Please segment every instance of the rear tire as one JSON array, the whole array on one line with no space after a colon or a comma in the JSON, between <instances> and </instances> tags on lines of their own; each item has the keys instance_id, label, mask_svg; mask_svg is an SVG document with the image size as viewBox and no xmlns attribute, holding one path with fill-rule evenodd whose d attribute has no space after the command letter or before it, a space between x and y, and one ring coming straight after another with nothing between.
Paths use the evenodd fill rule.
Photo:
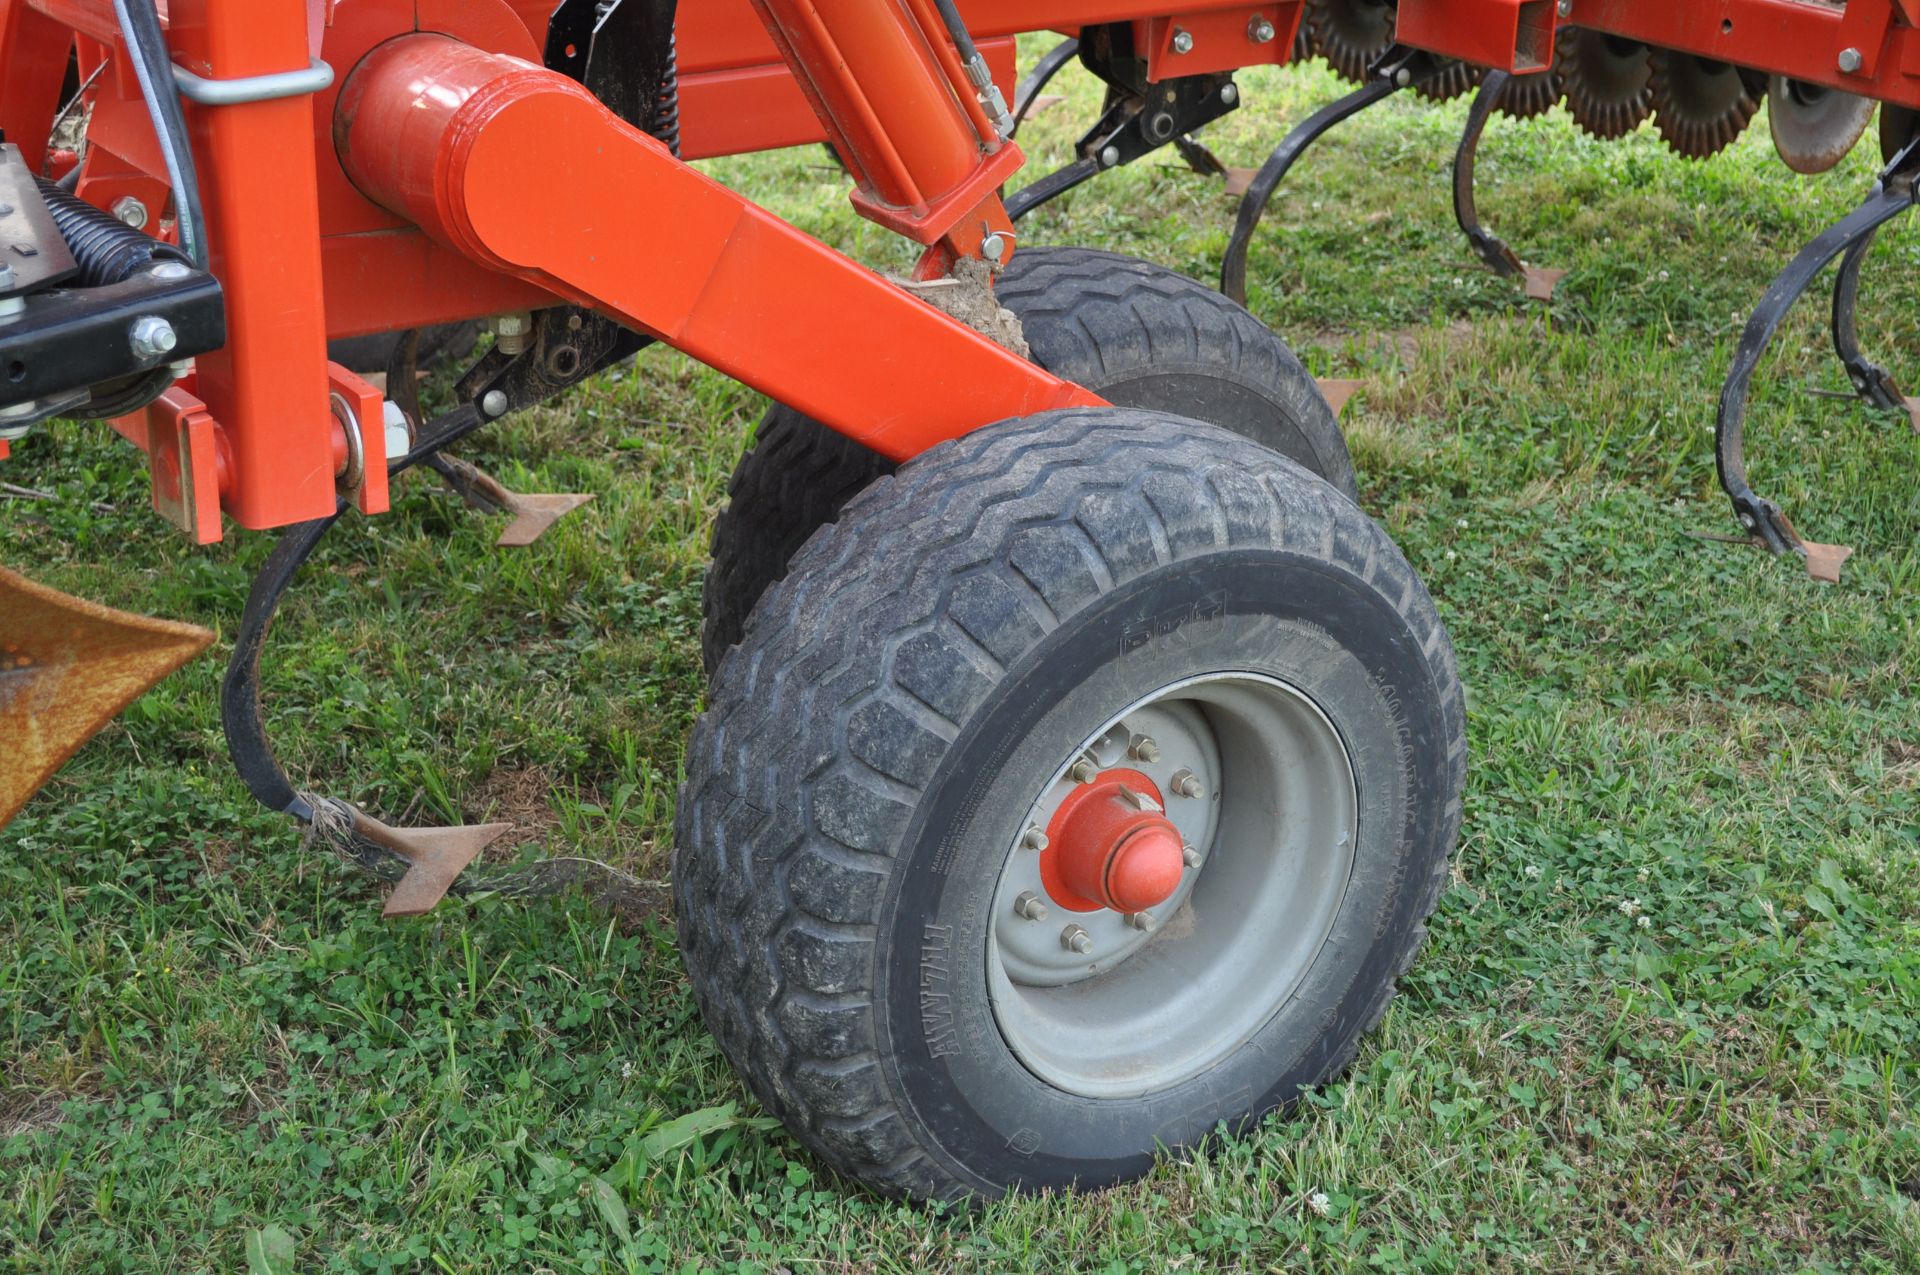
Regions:
<instances>
[{"instance_id":1,"label":"rear tire","mask_svg":"<svg viewBox=\"0 0 1920 1275\"><path fill-rule=\"evenodd\" d=\"M1345 1069L1421 944L1459 827L1465 758L1463 706L1450 645L1425 590L1385 534L1337 491L1289 461L1221 429L1146 411L1066 410L991 427L933 449L849 502L840 520L812 538L751 618L737 655L723 663L691 741L678 811L674 890L681 948L702 1015L750 1089L823 1161L885 1193L942 1199L1119 1182L1147 1172L1158 1150L1198 1145L1221 1123L1236 1129ZM1130 929L1111 913L1005 906L1029 855L1051 853L1026 833L1089 756L1109 769L1182 767L1215 777L1180 801L1179 773L1126 782L1159 789L1193 851L1158 923ZM997 930L1078 919L1105 936L1088 969L1020 974ZM1099 1023L1118 986L1147 994L1160 1027L1081 1046L1058 1023ZM1285 952L1242 896L1286 901L1309 891L1319 900ZM1221 982L1268 958L1276 976L1230 1032L1206 1018L1248 985ZM1150 759L1125 716L1142 703L1185 721ZM1253 687L1273 711L1212 691L1221 682ZM1292 738L1318 761L1298 772L1281 759ZM1015 995L1066 1016L1014 1012Z\"/></svg>"},{"instance_id":2,"label":"rear tire","mask_svg":"<svg viewBox=\"0 0 1920 1275\"><path fill-rule=\"evenodd\" d=\"M1068 247L1022 249L998 281L996 294L1021 320L1036 363L1123 406L1169 412L1226 428L1295 460L1357 501L1356 478L1338 422L1314 381L1282 339L1233 301L1178 273L1118 254ZM740 636L748 615L768 586L783 577L794 554L818 528L832 522L849 499L895 467L888 459L785 406L775 405L766 415L730 483L730 503L716 521L705 591L702 651L710 675Z\"/></svg>"}]
</instances>

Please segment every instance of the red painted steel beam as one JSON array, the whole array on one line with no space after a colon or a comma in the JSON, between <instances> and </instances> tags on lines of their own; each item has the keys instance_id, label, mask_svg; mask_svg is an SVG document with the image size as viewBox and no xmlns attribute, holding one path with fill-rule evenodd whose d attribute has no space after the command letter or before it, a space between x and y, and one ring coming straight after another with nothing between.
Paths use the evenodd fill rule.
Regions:
<instances>
[{"instance_id":1,"label":"red painted steel beam","mask_svg":"<svg viewBox=\"0 0 1920 1275\"><path fill-rule=\"evenodd\" d=\"M902 459L995 420L1102 399L1018 357L672 157L661 144L618 120L577 84L561 76L439 36L416 35L383 44L355 69L340 98L338 135L347 172L368 197L477 261L609 313L889 456Z\"/></svg>"}]
</instances>

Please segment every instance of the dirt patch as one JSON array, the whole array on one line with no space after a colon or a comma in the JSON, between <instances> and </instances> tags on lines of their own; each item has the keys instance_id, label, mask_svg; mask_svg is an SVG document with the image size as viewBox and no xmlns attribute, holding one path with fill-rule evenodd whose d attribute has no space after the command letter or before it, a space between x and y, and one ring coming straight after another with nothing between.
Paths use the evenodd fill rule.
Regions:
<instances>
[{"instance_id":1,"label":"dirt patch","mask_svg":"<svg viewBox=\"0 0 1920 1275\"><path fill-rule=\"evenodd\" d=\"M510 822L514 827L489 847L484 856L490 862L516 859L520 847L545 840L547 834L560 820L551 803L552 781L546 769L535 766L501 766L495 768L473 791L466 805L474 822Z\"/></svg>"},{"instance_id":2,"label":"dirt patch","mask_svg":"<svg viewBox=\"0 0 1920 1275\"><path fill-rule=\"evenodd\" d=\"M42 1132L57 1127L61 1122L61 1108L70 1096L55 1089L38 1093L10 1094L0 1100L0 1140Z\"/></svg>"}]
</instances>

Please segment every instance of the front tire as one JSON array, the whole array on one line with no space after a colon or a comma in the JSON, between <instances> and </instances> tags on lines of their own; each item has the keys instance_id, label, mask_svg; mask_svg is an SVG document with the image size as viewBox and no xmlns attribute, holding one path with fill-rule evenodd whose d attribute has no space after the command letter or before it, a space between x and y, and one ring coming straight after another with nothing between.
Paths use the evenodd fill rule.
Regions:
<instances>
[{"instance_id":1,"label":"front tire","mask_svg":"<svg viewBox=\"0 0 1920 1275\"><path fill-rule=\"evenodd\" d=\"M749 622L739 653L722 666L691 744L679 809L674 883L681 947L704 1018L751 1089L822 1160L884 1192L936 1199L1117 1182L1145 1173L1158 1149L1194 1146L1222 1122L1236 1128L1342 1071L1423 940L1458 828L1465 756L1463 707L1449 643L1425 590L1385 534L1335 489L1283 458L1220 429L1148 411L1065 411L996 426L936 448L862 494L804 548ZM1122 783L1142 811L1158 804L1192 851L1152 927L1025 880L1031 857L1059 849L1032 835L1081 784ZM1030 926L1061 927L1061 951L1079 950L1085 971L1031 940ZM1298 896L1310 901L1277 921L1243 900ZM1074 1031L1136 1001L1128 1029ZM1128 714L1152 713L1164 741L1145 749ZM1274 977L1250 982L1237 972L1262 961Z\"/></svg>"}]
</instances>

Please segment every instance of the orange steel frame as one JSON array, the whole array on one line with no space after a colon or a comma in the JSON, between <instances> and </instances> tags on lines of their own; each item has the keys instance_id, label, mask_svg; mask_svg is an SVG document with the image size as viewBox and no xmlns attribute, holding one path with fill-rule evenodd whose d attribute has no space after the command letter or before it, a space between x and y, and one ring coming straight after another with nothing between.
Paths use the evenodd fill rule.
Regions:
<instances>
[{"instance_id":1,"label":"orange steel frame","mask_svg":"<svg viewBox=\"0 0 1920 1275\"><path fill-rule=\"evenodd\" d=\"M310 17L322 19L319 54L337 72L333 87L311 97L186 110L202 186L212 269L227 293L229 342L165 399L115 427L154 456L157 505L179 513L181 489L200 496L178 520L200 541L221 535L220 512L243 528L264 529L326 516L336 507L335 460L345 446L330 400L364 401L366 385L326 362L327 339L578 302L619 318L899 459L996 419L1101 400L1038 369L691 169L538 62L552 0L168 0L163 10L175 62L210 80L303 69L312 55ZM829 136L854 168L862 212L928 247L920 273L935 274L995 231L1013 239L997 189L1021 164L1018 148L997 142L971 92L953 84L958 59L922 0L696 0L682 5L683 119L691 157ZM94 90L80 196L99 206L138 197L168 234L166 172L108 0L0 0L0 126L29 156L45 151L69 46L77 39L85 66L112 61ZM1299 0L1223 7L1218 0L974 0L964 6L1003 76L1011 72L1012 32L1138 18L1144 38L1171 42L1169 15L1238 33L1231 57L1223 38L1211 57L1235 64L1283 60ZM1284 37L1258 47L1245 34L1252 13L1273 19ZM378 421L361 416L369 464L380 455ZM376 511L385 493L361 493L361 507Z\"/></svg>"}]
</instances>

